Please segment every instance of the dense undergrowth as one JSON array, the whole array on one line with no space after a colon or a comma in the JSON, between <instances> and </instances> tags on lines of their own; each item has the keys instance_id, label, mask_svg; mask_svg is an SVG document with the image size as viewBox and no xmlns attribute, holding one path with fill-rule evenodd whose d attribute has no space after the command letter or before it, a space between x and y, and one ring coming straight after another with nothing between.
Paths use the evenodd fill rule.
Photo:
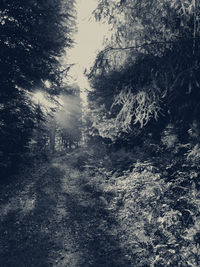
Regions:
<instances>
[{"instance_id":1,"label":"dense undergrowth","mask_svg":"<svg viewBox=\"0 0 200 267\"><path fill-rule=\"evenodd\" d=\"M43 242L58 242L55 248L52 244L41 256L46 266L65 266L71 262L73 267L86 266L123 266L149 267L170 266L200 266L199 246L200 242L200 209L199 172L200 150L199 145L190 143L184 144L177 140L176 146L169 144L167 137L162 145L146 141L139 147L125 148L110 150L102 146L81 148L62 155L57 155L49 162L36 164L30 168L24 169L18 179L6 186L2 185L0 197L6 212L2 213L2 222L7 220L10 224L2 224L3 234L2 242L6 244L3 250L5 255L4 262L8 262L9 253L13 253L8 266L14 266L14 262L21 266L27 262L24 257L27 253L31 253L30 266L35 266L32 262L38 262L35 255L31 254L32 249L39 253L39 249L32 242L38 238L40 246L44 246ZM48 229L46 240L40 240L42 233L39 229L44 224ZM21 245L25 253L21 253L18 262L15 258L20 249ZM47 214L51 209L55 216L45 219ZM17 242L20 247L14 249L13 242ZM9 221L13 213L17 220ZM23 244L23 237L27 238L27 236L31 237ZM31 227L26 231L25 229L31 222ZM30 246L30 251L26 249L26 245ZM75 248L71 245L71 242L76 244Z\"/></svg>"},{"instance_id":2,"label":"dense undergrowth","mask_svg":"<svg viewBox=\"0 0 200 267\"><path fill-rule=\"evenodd\" d=\"M151 142L151 145L144 142L143 146L130 149L122 149L108 152L104 154L100 152L100 147L96 152L88 151L82 154L82 160L85 156L86 163L84 171L88 179L88 184L96 188L101 188L103 194L102 199L110 213L112 213L119 225L117 231L119 238L121 247L132 266L200 266L200 253L199 249L200 241L200 213L199 172L200 150L199 145L191 142L186 144L182 143L175 137L163 137L159 144Z\"/></svg>"}]
</instances>

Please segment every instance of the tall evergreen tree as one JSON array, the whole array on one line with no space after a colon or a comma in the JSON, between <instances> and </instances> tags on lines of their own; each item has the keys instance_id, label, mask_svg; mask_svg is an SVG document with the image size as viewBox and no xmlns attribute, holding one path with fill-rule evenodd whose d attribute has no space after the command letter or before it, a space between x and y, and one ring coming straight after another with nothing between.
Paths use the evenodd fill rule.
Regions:
<instances>
[{"instance_id":1,"label":"tall evergreen tree","mask_svg":"<svg viewBox=\"0 0 200 267\"><path fill-rule=\"evenodd\" d=\"M59 57L66 51L64 50L72 45L72 34L74 27L74 1L70 0L47 0L43 1L21 0L3 0L0 7L0 40L1 44L0 57L0 120L1 142L1 150L0 154L1 160L1 166L4 171L9 167L16 165L17 161L15 160L16 154L21 155L25 148L30 137L31 130L34 126L34 110L29 101L26 92L39 88L45 90L45 82L49 81L51 85L50 92L56 93L61 82L61 78L60 71L61 67ZM21 142L16 141L20 138Z\"/></svg>"}]
</instances>

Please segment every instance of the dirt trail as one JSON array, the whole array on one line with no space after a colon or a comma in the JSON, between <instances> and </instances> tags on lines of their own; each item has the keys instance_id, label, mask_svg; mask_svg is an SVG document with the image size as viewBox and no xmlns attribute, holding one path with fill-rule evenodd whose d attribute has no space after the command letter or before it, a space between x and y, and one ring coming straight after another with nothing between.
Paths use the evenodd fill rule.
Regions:
<instances>
[{"instance_id":1,"label":"dirt trail","mask_svg":"<svg viewBox=\"0 0 200 267\"><path fill-rule=\"evenodd\" d=\"M70 168L65 161L55 159L51 164L47 165L31 174L24 184L17 183L16 186L6 187L1 190L0 221L0 230L1 234L0 243L0 266L5 267L49 267L54 266L63 267L67 266L74 267L100 266L105 267L130 266L126 260L120 248L117 236L117 223L113 215L109 213L104 200L103 202L102 191L88 184L83 173Z\"/></svg>"}]
</instances>

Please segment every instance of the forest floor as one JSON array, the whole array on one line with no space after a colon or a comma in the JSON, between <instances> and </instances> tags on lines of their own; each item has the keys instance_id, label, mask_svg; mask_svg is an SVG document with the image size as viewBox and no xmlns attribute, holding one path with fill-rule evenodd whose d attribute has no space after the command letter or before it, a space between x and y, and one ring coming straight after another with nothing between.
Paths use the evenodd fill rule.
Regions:
<instances>
[{"instance_id":1,"label":"forest floor","mask_svg":"<svg viewBox=\"0 0 200 267\"><path fill-rule=\"evenodd\" d=\"M85 267L92 266L96 267L100 266L104 267L131 266L121 248L117 232L118 226L113 213L108 209L106 201L100 188L95 187L88 183L88 177L86 177L86 172L82 172L77 169L71 167L66 156L62 158L55 158L49 163L43 164L39 167L35 167L29 172L25 171L21 178L7 185L1 186L0 191L0 231L1 235L0 242L0 266L5 267L49 267L53 266L64 267Z\"/></svg>"}]
</instances>

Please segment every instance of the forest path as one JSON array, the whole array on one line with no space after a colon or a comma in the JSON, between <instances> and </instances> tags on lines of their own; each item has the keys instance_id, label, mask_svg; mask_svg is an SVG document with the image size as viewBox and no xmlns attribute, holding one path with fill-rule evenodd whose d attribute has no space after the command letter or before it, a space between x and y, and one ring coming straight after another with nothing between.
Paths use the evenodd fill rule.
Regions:
<instances>
[{"instance_id":1,"label":"forest path","mask_svg":"<svg viewBox=\"0 0 200 267\"><path fill-rule=\"evenodd\" d=\"M88 180L84 173L70 167L66 160L55 158L51 163L37 168L27 177L23 177L23 181L14 182L10 185L1 188L0 199L1 197L0 214L0 266L4 267L49 267L53 266L64 267L85 267L92 266L96 267L100 266L105 267L130 266L126 260L120 248L117 236L117 223L112 215L106 207L106 203L103 199L101 191L87 183Z\"/></svg>"}]
</instances>

